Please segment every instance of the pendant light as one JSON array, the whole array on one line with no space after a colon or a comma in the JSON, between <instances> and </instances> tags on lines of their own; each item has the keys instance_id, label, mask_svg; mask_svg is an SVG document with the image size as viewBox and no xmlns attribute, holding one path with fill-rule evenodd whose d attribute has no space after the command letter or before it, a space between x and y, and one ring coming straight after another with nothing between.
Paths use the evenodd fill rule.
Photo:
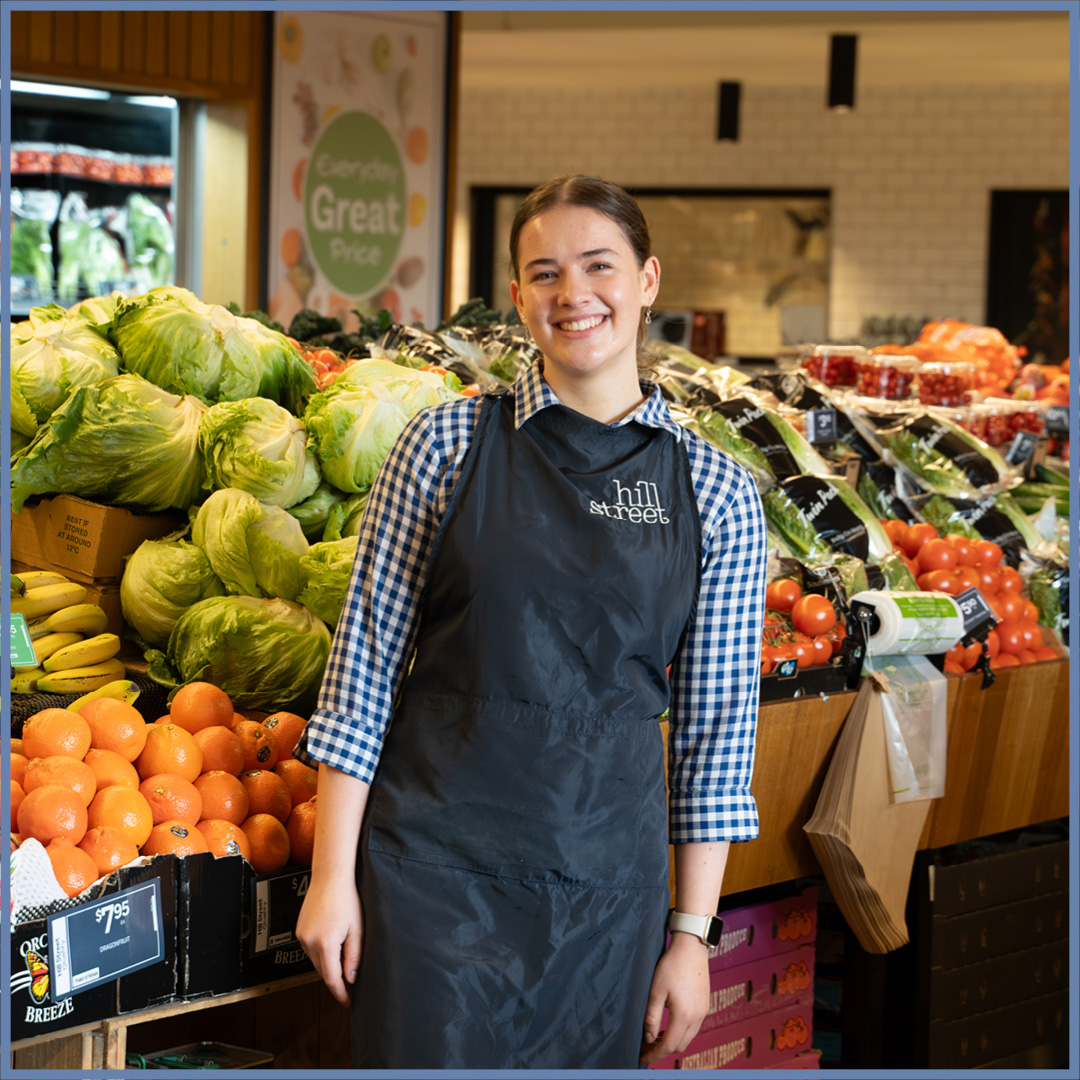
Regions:
<instances>
[{"instance_id":1,"label":"pendant light","mask_svg":"<svg viewBox=\"0 0 1080 1080\"><path fill-rule=\"evenodd\" d=\"M829 108L838 112L845 112L854 108L855 101L856 49L857 35L835 34L831 36L828 92L827 103Z\"/></svg>"}]
</instances>

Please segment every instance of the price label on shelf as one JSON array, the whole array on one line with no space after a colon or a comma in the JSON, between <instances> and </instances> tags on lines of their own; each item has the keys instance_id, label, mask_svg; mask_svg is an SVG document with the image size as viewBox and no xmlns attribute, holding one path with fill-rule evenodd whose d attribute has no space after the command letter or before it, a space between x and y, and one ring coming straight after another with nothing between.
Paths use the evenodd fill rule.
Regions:
<instances>
[{"instance_id":1,"label":"price label on shelf","mask_svg":"<svg viewBox=\"0 0 1080 1080\"><path fill-rule=\"evenodd\" d=\"M10 663L11 667L36 666L37 660L36 655L25 618L21 613L10 613L10 636L11 648Z\"/></svg>"},{"instance_id":2,"label":"price label on shelf","mask_svg":"<svg viewBox=\"0 0 1080 1080\"><path fill-rule=\"evenodd\" d=\"M54 1000L62 999L141 968L164 960L164 935L159 881L155 879L111 895L101 901L84 904L48 917L48 930L52 968L52 992Z\"/></svg>"},{"instance_id":3,"label":"price label on shelf","mask_svg":"<svg viewBox=\"0 0 1080 1080\"><path fill-rule=\"evenodd\" d=\"M984 630L988 630L996 624L997 618L985 599L977 588L971 587L957 595L955 599L964 620L964 630L965 636L970 635L981 636Z\"/></svg>"},{"instance_id":4,"label":"price label on shelf","mask_svg":"<svg viewBox=\"0 0 1080 1080\"><path fill-rule=\"evenodd\" d=\"M838 430L836 410L829 408L808 410L806 414L806 430L808 441L813 444L831 442L835 442L838 437Z\"/></svg>"},{"instance_id":5,"label":"price label on shelf","mask_svg":"<svg viewBox=\"0 0 1080 1080\"><path fill-rule=\"evenodd\" d=\"M296 873L289 872L273 877L257 879L253 884L253 894L255 918L250 950L255 954L296 941L295 928L299 904L306 894L310 881L310 870Z\"/></svg>"},{"instance_id":6,"label":"price label on shelf","mask_svg":"<svg viewBox=\"0 0 1080 1080\"><path fill-rule=\"evenodd\" d=\"M1016 434L1004 456L1008 464L1021 465L1029 461L1035 464L1045 458L1047 440L1045 436L1041 436L1027 430L1020 430Z\"/></svg>"},{"instance_id":7,"label":"price label on shelf","mask_svg":"<svg viewBox=\"0 0 1080 1080\"><path fill-rule=\"evenodd\" d=\"M1047 408L1044 419L1045 428L1047 432L1068 435L1069 431L1069 407L1062 405L1052 405Z\"/></svg>"}]
</instances>

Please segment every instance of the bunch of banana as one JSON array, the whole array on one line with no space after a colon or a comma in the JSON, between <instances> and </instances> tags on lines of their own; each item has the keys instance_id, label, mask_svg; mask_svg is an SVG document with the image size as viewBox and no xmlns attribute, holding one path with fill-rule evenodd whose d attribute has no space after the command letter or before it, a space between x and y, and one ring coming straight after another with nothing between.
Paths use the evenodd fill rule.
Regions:
<instances>
[{"instance_id":1,"label":"bunch of banana","mask_svg":"<svg viewBox=\"0 0 1080 1080\"><path fill-rule=\"evenodd\" d=\"M36 665L13 669L11 692L26 694L40 692L63 694L93 691L125 676L126 668L117 657L121 647L120 637L106 631L109 616L100 606L86 601L87 588L53 571L25 571L11 578L11 612L24 615L34 648Z\"/></svg>"}]
</instances>

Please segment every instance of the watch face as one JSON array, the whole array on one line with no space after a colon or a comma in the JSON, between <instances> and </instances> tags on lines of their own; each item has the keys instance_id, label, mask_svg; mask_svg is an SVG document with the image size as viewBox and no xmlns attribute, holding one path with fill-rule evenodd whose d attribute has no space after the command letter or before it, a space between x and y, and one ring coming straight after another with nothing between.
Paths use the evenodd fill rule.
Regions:
<instances>
[{"instance_id":1,"label":"watch face","mask_svg":"<svg viewBox=\"0 0 1080 1080\"><path fill-rule=\"evenodd\" d=\"M715 947L720 944L723 926L723 921L718 917L711 917L707 925L705 936L706 943L711 947Z\"/></svg>"}]
</instances>

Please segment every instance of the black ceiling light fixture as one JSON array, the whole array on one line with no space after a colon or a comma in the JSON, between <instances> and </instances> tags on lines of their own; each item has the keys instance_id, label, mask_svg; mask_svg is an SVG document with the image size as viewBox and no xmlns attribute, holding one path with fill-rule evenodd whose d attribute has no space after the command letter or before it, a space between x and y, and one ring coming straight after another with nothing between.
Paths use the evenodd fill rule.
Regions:
<instances>
[{"instance_id":1,"label":"black ceiling light fixture","mask_svg":"<svg viewBox=\"0 0 1080 1080\"><path fill-rule=\"evenodd\" d=\"M854 108L855 100L856 54L857 36L849 34L835 34L831 37L827 104L829 108L838 112L845 112Z\"/></svg>"},{"instance_id":2,"label":"black ceiling light fixture","mask_svg":"<svg viewBox=\"0 0 1080 1080\"><path fill-rule=\"evenodd\" d=\"M719 83L718 105L717 140L737 141L739 136L739 113L741 90L741 82L723 81Z\"/></svg>"}]
</instances>

